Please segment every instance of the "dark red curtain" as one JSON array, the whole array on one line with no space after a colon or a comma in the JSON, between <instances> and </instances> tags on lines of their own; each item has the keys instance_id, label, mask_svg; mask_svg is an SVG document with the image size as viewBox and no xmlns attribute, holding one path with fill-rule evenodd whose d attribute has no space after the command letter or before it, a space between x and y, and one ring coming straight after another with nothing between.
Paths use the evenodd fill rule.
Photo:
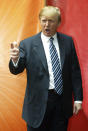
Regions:
<instances>
[{"instance_id":1,"label":"dark red curtain","mask_svg":"<svg viewBox=\"0 0 88 131\"><path fill-rule=\"evenodd\" d=\"M74 116L70 119L69 124L68 131L87 131L88 129L88 96L88 37L88 18L88 0L55 0L47 0L47 5L52 5L60 8L61 10L62 17L62 21L61 25L58 29L58 31L59 31L72 36L74 40L77 53L79 60L79 64L80 62L82 76L83 86L83 94L84 98L83 103L83 110L76 116Z\"/></svg>"}]
</instances>

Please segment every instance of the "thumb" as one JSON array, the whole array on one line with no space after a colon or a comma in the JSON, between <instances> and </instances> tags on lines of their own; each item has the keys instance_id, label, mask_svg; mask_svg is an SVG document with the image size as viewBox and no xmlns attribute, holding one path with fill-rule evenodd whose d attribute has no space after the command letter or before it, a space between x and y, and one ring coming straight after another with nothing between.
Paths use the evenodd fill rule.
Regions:
<instances>
[{"instance_id":1,"label":"thumb","mask_svg":"<svg viewBox=\"0 0 88 131\"><path fill-rule=\"evenodd\" d=\"M74 104L73 110L73 114L76 114L77 109L75 105Z\"/></svg>"}]
</instances>

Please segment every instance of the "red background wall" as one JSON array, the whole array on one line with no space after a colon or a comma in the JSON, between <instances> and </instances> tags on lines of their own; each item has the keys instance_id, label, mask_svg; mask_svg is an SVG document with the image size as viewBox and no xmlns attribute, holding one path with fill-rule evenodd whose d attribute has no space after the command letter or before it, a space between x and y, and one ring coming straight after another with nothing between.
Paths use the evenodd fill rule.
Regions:
<instances>
[{"instance_id":1,"label":"red background wall","mask_svg":"<svg viewBox=\"0 0 88 131\"><path fill-rule=\"evenodd\" d=\"M83 85L83 98L84 96L83 103L83 108L77 116L74 116L70 119L69 124L68 131L88 131L88 23L88 0L47 0L47 5L51 5L56 6L60 8L62 13L62 23L58 31L60 31L64 33L72 36L74 40L77 53L77 55L78 55L81 68L82 77Z\"/></svg>"}]
</instances>

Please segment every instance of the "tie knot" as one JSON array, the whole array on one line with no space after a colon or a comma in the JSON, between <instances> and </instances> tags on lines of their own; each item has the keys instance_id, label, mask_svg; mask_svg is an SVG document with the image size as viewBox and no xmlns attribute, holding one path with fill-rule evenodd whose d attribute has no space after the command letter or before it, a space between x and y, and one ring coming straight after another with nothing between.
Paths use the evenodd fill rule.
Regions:
<instances>
[{"instance_id":1,"label":"tie knot","mask_svg":"<svg viewBox=\"0 0 88 131\"><path fill-rule=\"evenodd\" d=\"M55 39L52 37L51 36L50 41L53 41Z\"/></svg>"}]
</instances>

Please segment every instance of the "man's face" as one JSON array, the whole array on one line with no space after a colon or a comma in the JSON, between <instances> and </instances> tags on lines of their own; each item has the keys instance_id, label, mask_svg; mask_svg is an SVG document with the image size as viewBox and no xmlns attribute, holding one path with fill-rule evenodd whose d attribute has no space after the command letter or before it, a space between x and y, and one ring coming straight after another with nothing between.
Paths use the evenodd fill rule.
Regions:
<instances>
[{"instance_id":1,"label":"man's face","mask_svg":"<svg viewBox=\"0 0 88 131\"><path fill-rule=\"evenodd\" d=\"M53 36L56 32L58 25L58 20L57 16L53 15L51 16L43 16L40 18L40 22L43 34L46 36L50 37Z\"/></svg>"}]
</instances>

